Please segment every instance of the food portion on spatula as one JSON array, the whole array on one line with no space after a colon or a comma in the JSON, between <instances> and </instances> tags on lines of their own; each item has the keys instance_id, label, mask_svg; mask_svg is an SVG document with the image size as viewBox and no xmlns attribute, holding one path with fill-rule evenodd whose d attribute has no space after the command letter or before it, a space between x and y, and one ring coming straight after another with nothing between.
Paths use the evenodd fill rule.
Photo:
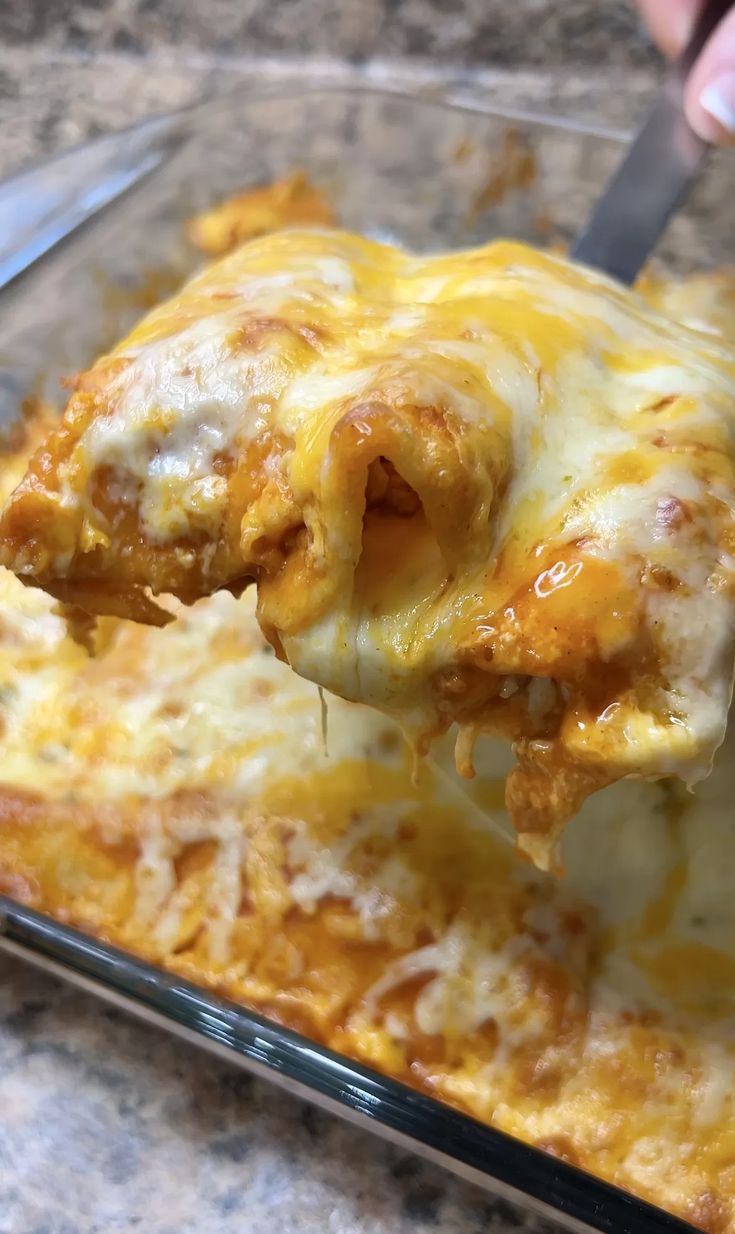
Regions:
<instances>
[{"instance_id":1,"label":"food portion on spatula","mask_svg":"<svg viewBox=\"0 0 735 1234\"><path fill-rule=\"evenodd\" d=\"M497 732L514 743L518 763L508 780L508 803L525 851L548 865L561 827L589 793L623 776L679 775L690 783L706 773L724 731L731 690L735 633L735 355L722 336L677 324L604 276L513 242L423 258L337 230L293 230L256 239L205 271L77 379L63 419L35 456L0 519L0 559L23 579L86 611L162 623L171 616L153 597L171 592L187 603L218 590L257 585L259 621L271 642L296 671L348 699L369 703L396 717L420 751L453 723L459 724L458 763L469 775L475 734Z\"/></svg>"}]
</instances>

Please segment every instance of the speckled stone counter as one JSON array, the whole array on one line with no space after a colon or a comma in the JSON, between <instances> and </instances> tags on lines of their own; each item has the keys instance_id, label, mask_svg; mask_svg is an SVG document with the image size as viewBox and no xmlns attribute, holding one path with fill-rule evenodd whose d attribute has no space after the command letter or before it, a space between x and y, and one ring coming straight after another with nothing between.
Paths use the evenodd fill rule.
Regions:
<instances>
[{"instance_id":1,"label":"speckled stone counter","mask_svg":"<svg viewBox=\"0 0 735 1234\"><path fill-rule=\"evenodd\" d=\"M485 67L490 64L551 66L567 71L574 66L598 69L605 60L623 67L654 63L654 54L628 0L515 0L341 0L210 0L205 4L189 0L8 0L0 8L0 41L12 48L40 42L51 51L105 51L144 54L162 46L228 56L249 53L261 56L329 56L352 61L378 57L403 57L428 60L433 66L450 62Z\"/></svg>"},{"instance_id":2,"label":"speckled stone counter","mask_svg":"<svg viewBox=\"0 0 735 1234\"><path fill-rule=\"evenodd\" d=\"M0 958L0 1234L109 1234L113 1231L139 1231L143 1234L411 1234L504 1234L521 1227L529 1234L548 1227L430 1165L207 1056L9 958Z\"/></svg>"},{"instance_id":3,"label":"speckled stone counter","mask_svg":"<svg viewBox=\"0 0 735 1234\"><path fill-rule=\"evenodd\" d=\"M307 1106L8 958L0 956L0 1234L107 1234L115 1230L150 1234L474 1234L540 1229L538 1222L441 1171ZM634 120L655 80L655 59L626 4L611 0L548 4L540 0L364 0L341 4L333 0L210 0L206 5L168 0L6 1L0 5L0 173L91 136L217 91L313 79L386 79L407 89L577 117L625 129Z\"/></svg>"},{"instance_id":4,"label":"speckled stone counter","mask_svg":"<svg viewBox=\"0 0 735 1234\"><path fill-rule=\"evenodd\" d=\"M2 0L0 7L0 171L109 128L120 127L149 112L181 105L212 91L301 76L386 79L409 88L464 95L616 125L629 126L649 92L660 63L628 0L447 0L206 0Z\"/></svg>"}]
</instances>

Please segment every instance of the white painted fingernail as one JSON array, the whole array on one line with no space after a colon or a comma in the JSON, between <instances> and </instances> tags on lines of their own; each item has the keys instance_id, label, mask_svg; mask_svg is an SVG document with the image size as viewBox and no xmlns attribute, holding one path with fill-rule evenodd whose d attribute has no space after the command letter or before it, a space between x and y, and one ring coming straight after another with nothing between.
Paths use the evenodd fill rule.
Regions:
<instances>
[{"instance_id":1,"label":"white painted fingernail","mask_svg":"<svg viewBox=\"0 0 735 1234\"><path fill-rule=\"evenodd\" d=\"M735 134L735 70L723 74L706 86L700 93L699 100L701 107L724 129L731 134Z\"/></svg>"}]
</instances>

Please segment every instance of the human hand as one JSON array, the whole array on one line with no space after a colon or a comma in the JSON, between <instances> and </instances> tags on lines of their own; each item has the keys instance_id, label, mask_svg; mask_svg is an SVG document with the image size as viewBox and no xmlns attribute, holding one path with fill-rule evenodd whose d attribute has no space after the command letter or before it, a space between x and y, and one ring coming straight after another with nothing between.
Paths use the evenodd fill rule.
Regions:
<instances>
[{"instance_id":1,"label":"human hand","mask_svg":"<svg viewBox=\"0 0 735 1234\"><path fill-rule=\"evenodd\" d=\"M687 80L685 92L686 114L693 129L705 140L719 144L735 144L735 5L721 22L706 44ZM704 0L635 0L656 43L667 56L675 58L682 52L690 36L696 16Z\"/></svg>"}]
</instances>

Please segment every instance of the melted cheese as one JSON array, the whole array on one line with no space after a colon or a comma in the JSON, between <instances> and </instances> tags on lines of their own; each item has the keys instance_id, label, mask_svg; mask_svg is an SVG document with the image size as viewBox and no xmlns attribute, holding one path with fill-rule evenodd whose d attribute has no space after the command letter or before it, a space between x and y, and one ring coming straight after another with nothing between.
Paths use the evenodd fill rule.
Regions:
<instances>
[{"instance_id":1,"label":"melted cheese","mask_svg":"<svg viewBox=\"0 0 735 1234\"><path fill-rule=\"evenodd\" d=\"M310 182L303 172L297 170L277 181L246 190L216 205L190 221L187 229L188 237L195 246L210 257L221 256L249 239L289 226L328 225L334 222L334 215L326 199Z\"/></svg>"},{"instance_id":2,"label":"melted cheese","mask_svg":"<svg viewBox=\"0 0 735 1234\"><path fill-rule=\"evenodd\" d=\"M678 775L691 785L706 774L725 729L733 673L734 411L735 359L703 290L697 293L694 327L709 313L710 333L673 322L601 276L505 241L468 252L421 258L344 233L291 231L255 240L200 275L78 380L62 425L35 459L0 521L1 558L22 577L87 610L161 622L171 619L143 591L172 592L184 601L257 580L260 622L270 641L301 675L348 699L373 704L399 721L420 748L456 720L464 729L458 764L471 775L473 740L480 731L498 732L516 743L518 765L508 779L508 804L524 848L541 865L549 863L560 827L592 791L625 776Z\"/></svg>"}]
</instances>

